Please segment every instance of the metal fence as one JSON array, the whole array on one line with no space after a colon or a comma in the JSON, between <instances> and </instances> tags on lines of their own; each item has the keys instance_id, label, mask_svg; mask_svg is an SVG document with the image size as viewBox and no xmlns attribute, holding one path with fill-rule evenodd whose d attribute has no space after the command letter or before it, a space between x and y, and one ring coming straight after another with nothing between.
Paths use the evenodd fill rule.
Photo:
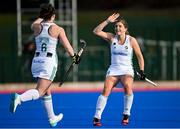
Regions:
<instances>
[{"instance_id":1,"label":"metal fence","mask_svg":"<svg viewBox=\"0 0 180 129\"><path fill-rule=\"evenodd\" d=\"M180 67L179 69L180 63L180 41L178 41L171 43L168 41L159 41L140 38L137 38L143 51L144 56L145 60L145 71L150 78L156 80L180 80ZM83 55L81 63L74 67L79 67L78 75L79 81L100 81L104 80L107 68L110 64L110 56L109 47L103 46L89 46L85 51L84 55ZM8 58L1 58L0 69L0 82L4 83L7 82L32 82L31 67L31 61L32 57L29 55L25 55L20 58L15 59L14 57ZM60 46L60 50L59 57L59 67L55 81L59 81L62 77L69 66L71 62L70 58ZM137 59L134 56L134 67L138 69ZM71 72L68 78L68 81L72 81L72 74Z\"/></svg>"}]
</instances>

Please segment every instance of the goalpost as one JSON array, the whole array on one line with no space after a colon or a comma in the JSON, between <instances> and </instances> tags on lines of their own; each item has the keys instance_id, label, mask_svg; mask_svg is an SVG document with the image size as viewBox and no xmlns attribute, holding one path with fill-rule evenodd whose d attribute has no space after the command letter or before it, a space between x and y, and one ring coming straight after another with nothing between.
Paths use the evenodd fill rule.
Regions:
<instances>
[{"instance_id":1,"label":"goalpost","mask_svg":"<svg viewBox=\"0 0 180 129\"><path fill-rule=\"evenodd\" d=\"M62 26L66 26L65 30L70 41L71 42L74 49L76 51L78 50L77 31L77 0L49 0L49 4L50 3L56 7L57 13L56 23ZM25 1L17 0L17 39L17 50L18 48L17 56L20 57L22 56L23 43L23 39L27 39L26 37L30 35L29 33L23 32L23 28L27 27L28 25L29 29L32 22L33 21L31 21L26 18L27 19L23 19L23 15L31 13L37 15L38 13L39 8L33 8L35 7L29 8L25 7L27 8L22 7L22 2L24 2ZM73 72L73 81L77 81L78 79L78 67L74 67ZM31 18L32 20L32 16L31 14ZM36 0L39 1L40 3L40 0Z\"/></svg>"}]
</instances>

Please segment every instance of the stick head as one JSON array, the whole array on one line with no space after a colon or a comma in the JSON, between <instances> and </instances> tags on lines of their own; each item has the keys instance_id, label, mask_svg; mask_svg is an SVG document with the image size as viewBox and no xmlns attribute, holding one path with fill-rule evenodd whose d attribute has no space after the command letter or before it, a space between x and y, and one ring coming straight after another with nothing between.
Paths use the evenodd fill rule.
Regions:
<instances>
[{"instance_id":1,"label":"stick head","mask_svg":"<svg viewBox=\"0 0 180 129\"><path fill-rule=\"evenodd\" d=\"M81 39L80 40L81 45L82 44L81 48L84 49L85 48L87 43L86 42L85 40Z\"/></svg>"},{"instance_id":2,"label":"stick head","mask_svg":"<svg viewBox=\"0 0 180 129\"><path fill-rule=\"evenodd\" d=\"M157 87L157 84L147 78L145 78L145 81L149 82L151 84L156 87ZM135 70L136 73L138 77L140 77L140 73Z\"/></svg>"}]
</instances>

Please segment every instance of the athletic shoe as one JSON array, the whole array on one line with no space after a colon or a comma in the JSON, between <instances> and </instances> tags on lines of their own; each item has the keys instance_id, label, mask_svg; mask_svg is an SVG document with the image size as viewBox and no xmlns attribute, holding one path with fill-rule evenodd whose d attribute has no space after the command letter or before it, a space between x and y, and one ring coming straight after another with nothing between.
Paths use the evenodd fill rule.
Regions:
<instances>
[{"instance_id":1,"label":"athletic shoe","mask_svg":"<svg viewBox=\"0 0 180 129\"><path fill-rule=\"evenodd\" d=\"M100 119L96 118L94 118L93 121L93 125L96 126L102 126Z\"/></svg>"},{"instance_id":2,"label":"athletic shoe","mask_svg":"<svg viewBox=\"0 0 180 129\"><path fill-rule=\"evenodd\" d=\"M13 94L12 94L11 98L10 111L11 113L15 113L16 109L19 104L21 104L21 103L20 99L19 94L15 93Z\"/></svg>"},{"instance_id":3,"label":"athletic shoe","mask_svg":"<svg viewBox=\"0 0 180 129\"><path fill-rule=\"evenodd\" d=\"M49 124L50 122L51 127L55 127L60 120L62 120L63 116L63 114L61 112L60 114L56 116L53 118L49 119Z\"/></svg>"},{"instance_id":4,"label":"athletic shoe","mask_svg":"<svg viewBox=\"0 0 180 129\"><path fill-rule=\"evenodd\" d=\"M128 125L129 121L129 117L131 116L125 114L123 115L122 124L124 125Z\"/></svg>"}]
</instances>

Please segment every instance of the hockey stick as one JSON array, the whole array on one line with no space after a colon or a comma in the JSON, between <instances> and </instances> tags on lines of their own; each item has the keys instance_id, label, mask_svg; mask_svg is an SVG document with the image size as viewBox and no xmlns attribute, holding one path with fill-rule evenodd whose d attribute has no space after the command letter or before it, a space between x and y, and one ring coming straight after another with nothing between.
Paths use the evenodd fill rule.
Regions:
<instances>
[{"instance_id":1,"label":"hockey stick","mask_svg":"<svg viewBox=\"0 0 180 129\"><path fill-rule=\"evenodd\" d=\"M72 62L70 66L66 72L63 79L62 80L59 84L59 87L63 86L62 85L66 80L68 76L75 64L75 62ZM86 46L86 44L85 40L81 39L80 38L81 47L77 54L78 54L78 55L80 58Z\"/></svg>"},{"instance_id":2,"label":"hockey stick","mask_svg":"<svg viewBox=\"0 0 180 129\"><path fill-rule=\"evenodd\" d=\"M147 78L145 78L145 82L146 81L152 85L156 87L157 87L157 84ZM135 70L136 73L138 77L140 77L140 73L139 72Z\"/></svg>"}]
</instances>

